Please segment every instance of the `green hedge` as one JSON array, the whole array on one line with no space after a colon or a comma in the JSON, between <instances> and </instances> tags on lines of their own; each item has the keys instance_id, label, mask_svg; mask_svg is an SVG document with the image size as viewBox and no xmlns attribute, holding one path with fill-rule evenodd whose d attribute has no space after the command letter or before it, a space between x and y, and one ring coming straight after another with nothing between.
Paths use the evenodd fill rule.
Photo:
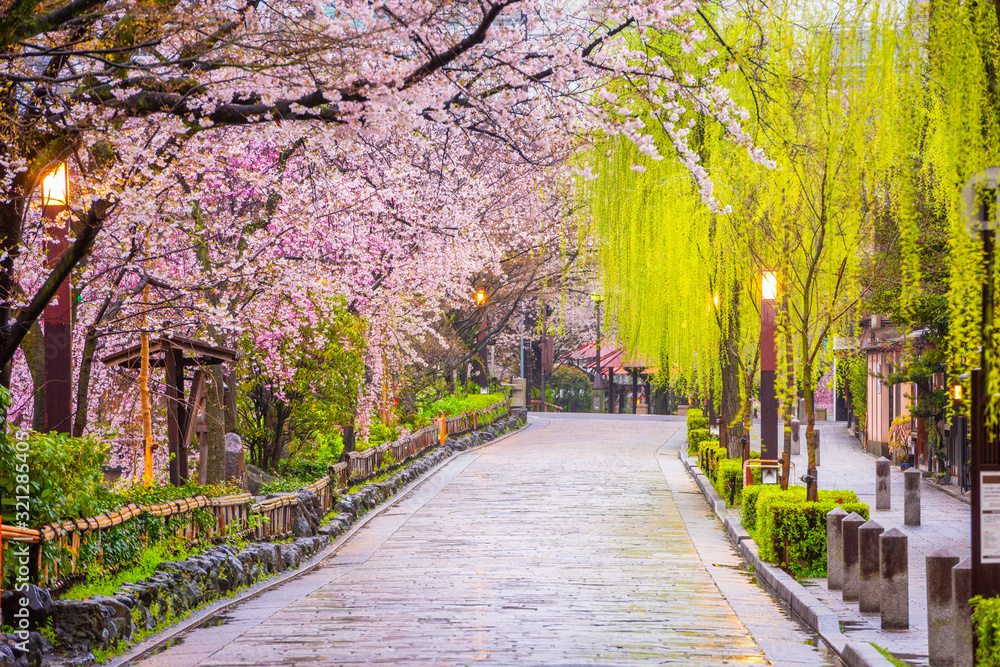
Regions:
<instances>
[{"instance_id":1,"label":"green hedge","mask_svg":"<svg viewBox=\"0 0 1000 667\"><path fill-rule=\"evenodd\" d=\"M848 512L856 512L867 520L869 516L869 507L859 501L854 491L820 490L818 502L805 502L805 487L795 486L783 492L779 487L763 486L743 491L743 512L744 526L750 531L758 545L760 558L780 565L796 576L826 576L826 514L838 505Z\"/></svg>"},{"instance_id":2,"label":"green hedge","mask_svg":"<svg viewBox=\"0 0 1000 667\"><path fill-rule=\"evenodd\" d=\"M687 424L688 433L690 434L692 431L704 429L709 429L708 417L698 417L691 420L689 417Z\"/></svg>"},{"instance_id":3,"label":"green hedge","mask_svg":"<svg viewBox=\"0 0 1000 667\"><path fill-rule=\"evenodd\" d=\"M744 490L741 517L741 522L748 531L756 528L756 521L758 514L758 503L762 495L781 494L781 500L800 502L805 502L806 494L806 487L799 485L790 486L786 491L782 491L778 485L760 485ZM837 505L860 502L856 493L850 490L821 490L818 495L821 501L828 500Z\"/></svg>"},{"instance_id":4,"label":"green hedge","mask_svg":"<svg viewBox=\"0 0 1000 667\"><path fill-rule=\"evenodd\" d=\"M708 429L695 429L688 432L687 440L688 442L688 451L689 455L697 453L701 442L717 442L717 438L714 437Z\"/></svg>"},{"instance_id":5,"label":"green hedge","mask_svg":"<svg viewBox=\"0 0 1000 667\"><path fill-rule=\"evenodd\" d=\"M708 418L704 416L702 410L696 408L692 408L687 412L686 421L688 437L688 441L690 442L692 432L698 430L709 430Z\"/></svg>"},{"instance_id":6,"label":"green hedge","mask_svg":"<svg viewBox=\"0 0 1000 667\"><path fill-rule=\"evenodd\" d=\"M717 477L717 467L719 459L727 457L727 450L719 445L717 441L712 441L700 444L698 452L699 460L699 467L714 484Z\"/></svg>"},{"instance_id":7,"label":"green hedge","mask_svg":"<svg viewBox=\"0 0 1000 667\"><path fill-rule=\"evenodd\" d=\"M972 601L973 606L972 621L976 642L976 652L974 664L983 667L1000 667L1000 598L983 598L977 595Z\"/></svg>"},{"instance_id":8,"label":"green hedge","mask_svg":"<svg viewBox=\"0 0 1000 667\"><path fill-rule=\"evenodd\" d=\"M716 439L708 443L702 442L699 451L699 464L702 470L710 480L717 491L728 503L734 486L736 491L733 495L733 506L738 505L741 501L743 485L742 466L742 458L728 458L726 448L720 445ZM757 468L753 474L756 482L760 483L760 472ZM751 458L760 458L759 452L751 452Z\"/></svg>"}]
</instances>

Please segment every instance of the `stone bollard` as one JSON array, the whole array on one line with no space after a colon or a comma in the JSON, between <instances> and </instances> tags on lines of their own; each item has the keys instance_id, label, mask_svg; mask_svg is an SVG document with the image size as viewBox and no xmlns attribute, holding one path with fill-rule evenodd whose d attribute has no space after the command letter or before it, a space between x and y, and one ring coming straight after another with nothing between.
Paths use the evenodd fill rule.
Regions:
<instances>
[{"instance_id":1,"label":"stone bollard","mask_svg":"<svg viewBox=\"0 0 1000 667\"><path fill-rule=\"evenodd\" d=\"M827 548L826 560L827 564L827 585L829 590L841 590L843 585L843 545L842 522L847 513L844 509L838 506L826 514Z\"/></svg>"},{"instance_id":2,"label":"stone bollard","mask_svg":"<svg viewBox=\"0 0 1000 667\"><path fill-rule=\"evenodd\" d=\"M886 457L879 457L876 461L876 510L887 510L891 509L890 487L890 469L891 463Z\"/></svg>"},{"instance_id":3,"label":"stone bollard","mask_svg":"<svg viewBox=\"0 0 1000 667\"><path fill-rule=\"evenodd\" d=\"M793 455L800 455L801 451L800 432L800 422L797 420L792 420L791 425L792 432L791 453Z\"/></svg>"},{"instance_id":4,"label":"stone bollard","mask_svg":"<svg viewBox=\"0 0 1000 667\"><path fill-rule=\"evenodd\" d=\"M879 536L884 532L882 526L871 520L858 527L859 561L858 565L859 577L859 610L863 612L875 612L880 611L880 559Z\"/></svg>"},{"instance_id":5,"label":"stone bollard","mask_svg":"<svg viewBox=\"0 0 1000 667\"><path fill-rule=\"evenodd\" d=\"M921 475L920 471L915 468L909 468L904 473L904 524L910 526L917 526L921 525L920 509L920 491Z\"/></svg>"},{"instance_id":6,"label":"stone bollard","mask_svg":"<svg viewBox=\"0 0 1000 667\"><path fill-rule=\"evenodd\" d=\"M846 602L855 602L859 600L858 541L858 529L865 522L865 518L853 512L842 519L843 578L842 585L842 599Z\"/></svg>"},{"instance_id":7,"label":"stone bollard","mask_svg":"<svg viewBox=\"0 0 1000 667\"><path fill-rule=\"evenodd\" d=\"M907 536L900 530L893 528L881 534L880 539L881 598L881 629L909 629L908 608L908 569Z\"/></svg>"},{"instance_id":8,"label":"stone bollard","mask_svg":"<svg viewBox=\"0 0 1000 667\"><path fill-rule=\"evenodd\" d=\"M821 441L820 437L821 433L818 428L814 431L815 463L816 467L820 467Z\"/></svg>"},{"instance_id":9,"label":"stone bollard","mask_svg":"<svg viewBox=\"0 0 1000 667\"><path fill-rule=\"evenodd\" d=\"M972 606L969 601L973 597L972 584L972 573L971 558L965 558L951 569L952 578L953 629L954 643L954 667L973 667L973 659Z\"/></svg>"},{"instance_id":10,"label":"stone bollard","mask_svg":"<svg viewBox=\"0 0 1000 667\"><path fill-rule=\"evenodd\" d=\"M952 568L959 562L959 558L945 549L938 549L926 558L927 616L928 620L928 655L930 667L953 665L955 644L954 633L955 627L953 619Z\"/></svg>"}]
</instances>

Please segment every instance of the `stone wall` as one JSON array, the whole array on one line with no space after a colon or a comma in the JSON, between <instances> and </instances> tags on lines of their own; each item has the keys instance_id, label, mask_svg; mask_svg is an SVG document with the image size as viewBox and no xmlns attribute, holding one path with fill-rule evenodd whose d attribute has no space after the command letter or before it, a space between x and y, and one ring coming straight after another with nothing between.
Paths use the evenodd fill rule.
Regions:
<instances>
[{"instance_id":1,"label":"stone wall","mask_svg":"<svg viewBox=\"0 0 1000 667\"><path fill-rule=\"evenodd\" d=\"M148 630L171 624L180 614L283 571L297 568L307 559L321 551L365 514L457 452L486 443L524 424L517 417L496 422L487 428L456 440L446 440L446 447L435 449L382 482L368 484L354 493L338 497L333 507L334 516L323 525L319 498L309 490L298 490L300 498L293 524L294 540L280 543L251 543L242 549L229 545L214 546L185 560L160 563L157 572L147 580L125 584L111 596L97 596L81 601L53 600L48 590L32 587L22 595L28 596L31 628L51 627L55 645L36 631L31 632L27 647L11 635L0 635L0 667L27 667L41 664L44 652L46 664L87 664L93 661L93 648L108 650L129 642L141 628ZM4 592L2 599L3 618L11 618L18 601L14 592Z\"/></svg>"}]
</instances>

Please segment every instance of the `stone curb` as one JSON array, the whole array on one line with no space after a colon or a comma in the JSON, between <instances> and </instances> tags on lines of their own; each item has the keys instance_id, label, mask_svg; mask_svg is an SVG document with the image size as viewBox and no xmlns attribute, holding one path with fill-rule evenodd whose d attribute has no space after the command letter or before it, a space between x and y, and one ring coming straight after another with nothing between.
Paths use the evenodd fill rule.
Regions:
<instances>
[{"instance_id":1,"label":"stone curb","mask_svg":"<svg viewBox=\"0 0 1000 667\"><path fill-rule=\"evenodd\" d=\"M231 598L221 598L193 612L190 618L159 633L132 647L129 651L104 663L109 667L125 667L160 651L164 646L172 643L178 636L203 624L212 617L289 581L316 570L327 557L342 547L347 540L374 518L391 507L408 493L429 479L457 457L498 443L527 429L531 424L527 422L522 426L482 444L462 451L451 449L451 454L421 476L397 491L354 523L331 544L302 564L298 569L289 570L275 577L243 590Z\"/></svg>"},{"instance_id":2,"label":"stone curb","mask_svg":"<svg viewBox=\"0 0 1000 667\"><path fill-rule=\"evenodd\" d=\"M869 643L851 641L841 632L839 618L813 595L786 572L763 561L759 558L757 545L737 518L727 516L725 503L697 465L692 465L684 450L679 447L678 457L694 480L724 526L730 538L754 573L811 628L831 647L848 667L892 667L892 663Z\"/></svg>"},{"instance_id":3,"label":"stone curb","mask_svg":"<svg viewBox=\"0 0 1000 667\"><path fill-rule=\"evenodd\" d=\"M924 478L922 481L922 486L931 488L938 492L943 493L956 499L968 505L971 505L971 497L962 495L959 489L937 484L930 479Z\"/></svg>"}]
</instances>

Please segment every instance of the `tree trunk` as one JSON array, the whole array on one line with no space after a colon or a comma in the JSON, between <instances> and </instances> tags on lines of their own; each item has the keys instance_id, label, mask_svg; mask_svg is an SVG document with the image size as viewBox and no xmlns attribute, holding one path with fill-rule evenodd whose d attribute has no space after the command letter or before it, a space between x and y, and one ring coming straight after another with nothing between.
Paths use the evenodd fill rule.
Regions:
<instances>
[{"instance_id":1,"label":"tree trunk","mask_svg":"<svg viewBox=\"0 0 1000 667\"><path fill-rule=\"evenodd\" d=\"M230 371L224 374L226 390L224 394L225 414L225 433L236 432L236 417L237 411L235 397L235 386L236 379L234 373Z\"/></svg>"},{"instance_id":2,"label":"tree trunk","mask_svg":"<svg viewBox=\"0 0 1000 667\"><path fill-rule=\"evenodd\" d=\"M348 453L356 451L356 436L353 422L352 424L343 426L343 454L345 457Z\"/></svg>"},{"instance_id":3,"label":"tree trunk","mask_svg":"<svg viewBox=\"0 0 1000 667\"><path fill-rule=\"evenodd\" d=\"M84 348L82 353L77 386L76 413L72 433L74 437L82 437L89 419L88 408L90 382L93 359L97 345L96 327L92 325L87 327Z\"/></svg>"},{"instance_id":4,"label":"tree trunk","mask_svg":"<svg viewBox=\"0 0 1000 667\"><path fill-rule=\"evenodd\" d=\"M7 192L7 201L0 201L0 275L0 343L10 335L9 328L13 319L11 304L15 303L13 269L15 257L19 254L19 248L21 240L21 217L23 200L19 195L23 190L24 183L22 177L17 177ZM0 366L0 386L9 389L11 378L11 365L8 361ZM2 415L6 423L6 410ZM4 96L6 102L10 96Z\"/></svg>"},{"instance_id":5,"label":"tree trunk","mask_svg":"<svg viewBox=\"0 0 1000 667\"><path fill-rule=\"evenodd\" d=\"M742 445L740 441L745 432L740 415L740 396L741 374L740 361L735 353L736 337L735 333L731 327L727 342L723 343L722 385L720 407L720 416L726 423L720 423L720 435L724 434L725 439L724 443L729 458L738 458L742 456Z\"/></svg>"},{"instance_id":6,"label":"tree trunk","mask_svg":"<svg viewBox=\"0 0 1000 667\"><path fill-rule=\"evenodd\" d=\"M815 433L814 393L811 362L805 361L803 368L803 390L807 420L806 439L808 458L808 468L811 470L816 468ZM807 487L807 501L818 501L818 480L813 480Z\"/></svg>"},{"instance_id":7,"label":"tree trunk","mask_svg":"<svg viewBox=\"0 0 1000 667\"><path fill-rule=\"evenodd\" d=\"M225 481L226 465L225 438L225 422L223 388L223 366L217 364L209 367L206 373L206 426L207 430L204 436L207 455L207 467L205 478L207 484L217 484ZM181 454L186 456L186 451Z\"/></svg>"},{"instance_id":8,"label":"tree trunk","mask_svg":"<svg viewBox=\"0 0 1000 667\"><path fill-rule=\"evenodd\" d=\"M37 322L29 331L22 343L21 348L24 354L32 380L33 388L33 407L32 430L39 432L45 432L45 374L44 339L41 327Z\"/></svg>"}]
</instances>

